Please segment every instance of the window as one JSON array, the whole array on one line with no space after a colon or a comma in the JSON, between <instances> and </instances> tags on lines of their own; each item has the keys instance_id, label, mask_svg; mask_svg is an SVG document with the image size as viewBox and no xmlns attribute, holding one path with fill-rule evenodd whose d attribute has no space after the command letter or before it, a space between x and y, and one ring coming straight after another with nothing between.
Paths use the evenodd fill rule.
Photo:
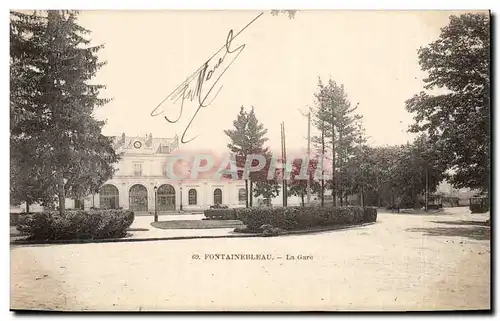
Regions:
<instances>
[{"instance_id":1,"label":"window","mask_svg":"<svg viewBox=\"0 0 500 321\"><path fill-rule=\"evenodd\" d=\"M163 154L169 154L171 151L171 149L169 145L162 145L160 148L160 153Z\"/></svg>"},{"instance_id":2,"label":"window","mask_svg":"<svg viewBox=\"0 0 500 321\"><path fill-rule=\"evenodd\" d=\"M197 191L194 189L190 189L188 193L189 200L188 201L189 205L197 205Z\"/></svg>"},{"instance_id":3,"label":"window","mask_svg":"<svg viewBox=\"0 0 500 321\"><path fill-rule=\"evenodd\" d=\"M103 186L102 187L99 193L100 208L109 208L113 209L119 207L119 192L117 188L113 185L107 184Z\"/></svg>"},{"instance_id":4,"label":"window","mask_svg":"<svg viewBox=\"0 0 500 321\"><path fill-rule=\"evenodd\" d=\"M218 188L214 190L214 204L220 204L218 205L222 204L222 190Z\"/></svg>"},{"instance_id":5,"label":"window","mask_svg":"<svg viewBox=\"0 0 500 321\"><path fill-rule=\"evenodd\" d=\"M163 176L167 177L167 163L163 163L162 168L162 172Z\"/></svg>"},{"instance_id":6,"label":"window","mask_svg":"<svg viewBox=\"0 0 500 321\"><path fill-rule=\"evenodd\" d=\"M142 176L142 164L134 164L134 176Z\"/></svg>"},{"instance_id":7,"label":"window","mask_svg":"<svg viewBox=\"0 0 500 321\"><path fill-rule=\"evenodd\" d=\"M84 210L84 203L83 201L79 199L75 199L74 202L74 207L75 209L79 209Z\"/></svg>"},{"instance_id":8,"label":"window","mask_svg":"<svg viewBox=\"0 0 500 321\"><path fill-rule=\"evenodd\" d=\"M241 187L238 191L238 198L239 204L246 204L247 197L246 193L246 189L242 188Z\"/></svg>"}]
</instances>

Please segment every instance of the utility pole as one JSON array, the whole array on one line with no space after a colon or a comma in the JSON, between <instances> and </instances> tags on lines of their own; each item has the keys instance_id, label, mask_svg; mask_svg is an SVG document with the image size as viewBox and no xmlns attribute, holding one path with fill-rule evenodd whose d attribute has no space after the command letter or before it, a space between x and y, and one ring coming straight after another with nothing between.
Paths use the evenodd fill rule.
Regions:
<instances>
[{"instance_id":1,"label":"utility pole","mask_svg":"<svg viewBox=\"0 0 500 321\"><path fill-rule=\"evenodd\" d=\"M287 207L287 185L285 173L286 171L286 150L285 135L285 131L284 122L282 122L281 125L281 145L282 149L283 175L282 187L283 191L283 207Z\"/></svg>"},{"instance_id":2,"label":"utility pole","mask_svg":"<svg viewBox=\"0 0 500 321\"><path fill-rule=\"evenodd\" d=\"M307 167L308 165L307 172L308 177L307 180L307 185L306 189L307 195L307 202L308 206L310 204L311 192L310 179L311 175L309 172L310 166L310 161L311 153L310 149L311 141L311 134L310 136L311 128L311 109L312 108L308 107L308 113L306 114L299 110L302 114L304 116L308 118L308 127L307 142L308 140L307 149L308 160Z\"/></svg>"},{"instance_id":3,"label":"utility pole","mask_svg":"<svg viewBox=\"0 0 500 321\"><path fill-rule=\"evenodd\" d=\"M428 170L427 165L426 163L425 170L425 211L428 212L428 202L429 196L428 189L429 191L428 182Z\"/></svg>"}]
</instances>

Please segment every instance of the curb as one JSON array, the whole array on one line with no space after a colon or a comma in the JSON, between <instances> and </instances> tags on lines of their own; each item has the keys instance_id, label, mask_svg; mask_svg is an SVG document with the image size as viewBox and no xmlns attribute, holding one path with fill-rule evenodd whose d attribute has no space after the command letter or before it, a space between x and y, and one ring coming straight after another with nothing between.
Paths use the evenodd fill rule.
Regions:
<instances>
[{"instance_id":1,"label":"curb","mask_svg":"<svg viewBox=\"0 0 500 321\"><path fill-rule=\"evenodd\" d=\"M308 230L290 231L274 236L265 236L261 234L248 233L221 235L184 236L138 238L134 239L130 238L100 239L65 240L39 241L29 241L23 240L11 241L9 245L40 245L63 244L78 244L101 243L112 243L135 242L157 241L176 240L201 239L233 238L267 237L310 234L330 231L341 230L350 228L367 226L375 224L377 222L369 222L365 223L353 225L338 226L314 230Z\"/></svg>"}]
</instances>

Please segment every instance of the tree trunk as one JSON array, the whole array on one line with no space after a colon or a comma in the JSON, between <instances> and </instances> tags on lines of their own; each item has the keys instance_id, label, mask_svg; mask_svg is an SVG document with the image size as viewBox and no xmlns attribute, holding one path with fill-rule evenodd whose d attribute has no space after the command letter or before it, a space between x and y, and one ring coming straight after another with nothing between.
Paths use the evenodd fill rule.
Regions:
<instances>
[{"instance_id":1,"label":"tree trunk","mask_svg":"<svg viewBox=\"0 0 500 321\"><path fill-rule=\"evenodd\" d=\"M336 163L335 138L335 133L334 120L332 116L332 164L332 187L333 205L335 208L336 204L336 200L337 196L336 189L335 172L336 166L335 161Z\"/></svg>"},{"instance_id":2,"label":"tree trunk","mask_svg":"<svg viewBox=\"0 0 500 321\"><path fill-rule=\"evenodd\" d=\"M345 205L348 205L348 196L346 193L345 198Z\"/></svg>"},{"instance_id":3,"label":"tree trunk","mask_svg":"<svg viewBox=\"0 0 500 321\"><path fill-rule=\"evenodd\" d=\"M344 152L342 142L343 137L342 136L342 131L339 131L339 167L338 165L339 171L339 184L338 193L340 201L340 206L343 206L343 185L342 176L343 162Z\"/></svg>"},{"instance_id":4,"label":"tree trunk","mask_svg":"<svg viewBox=\"0 0 500 321\"><path fill-rule=\"evenodd\" d=\"M324 121L322 122L321 135L322 152L321 163L322 174L321 181L321 207L324 207L324 191L325 187L324 176L324 164L325 144L325 138Z\"/></svg>"},{"instance_id":5,"label":"tree trunk","mask_svg":"<svg viewBox=\"0 0 500 321\"><path fill-rule=\"evenodd\" d=\"M305 206L304 197L304 192L302 189L301 194L301 202L303 208Z\"/></svg>"},{"instance_id":6,"label":"tree trunk","mask_svg":"<svg viewBox=\"0 0 500 321\"><path fill-rule=\"evenodd\" d=\"M250 180L250 193L249 197L250 195L249 203L250 209L253 205L253 182L254 181Z\"/></svg>"},{"instance_id":7,"label":"tree trunk","mask_svg":"<svg viewBox=\"0 0 500 321\"><path fill-rule=\"evenodd\" d=\"M324 197L325 183L323 178L321 181L321 207L324 207Z\"/></svg>"},{"instance_id":8,"label":"tree trunk","mask_svg":"<svg viewBox=\"0 0 500 321\"><path fill-rule=\"evenodd\" d=\"M29 200L26 200L26 211L27 215L29 212L29 208L30 204Z\"/></svg>"},{"instance_id":9,"label":"tree trunk","mask_svg":"<svg viewBox=\"0 0 500 321\"><path fill-rule=\"evenodd\" d=\"M249 200L248 181L249 180L245 179L245 183L246 197L246 202L245 204L247 209L249 206Z\"/></svg>"},{"instance_id":10,"label":"tree trunk","mask_svg":"<svg viewBox=\"0 0 500 321\"><path fill-rule=\"evenodd\" d=\"M61 172L59 176L58 192L59 204L59 213L62 214L64 213L65 209L65 193L64 178L62 172Z\"/></svg>"}]
</instances>

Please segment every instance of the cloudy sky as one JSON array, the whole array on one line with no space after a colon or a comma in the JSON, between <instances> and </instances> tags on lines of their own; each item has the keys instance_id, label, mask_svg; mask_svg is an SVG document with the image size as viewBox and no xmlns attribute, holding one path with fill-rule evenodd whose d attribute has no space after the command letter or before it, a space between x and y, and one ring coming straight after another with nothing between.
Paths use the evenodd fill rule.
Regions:
<instances>
[{"instance_id":1,"label":"cloudy sky","mask_svg":"<svg viewBox=\"0 0 500 321\"><path fill-rule=\"evenodd\" d=\"M441 28L447 24L449 16L458 12L440 11L299 11L293 20L284 15L273 17L267 10L231 42L229 52L211 78L205 82L202 92L206 94L223 69L228 67L205 102L212 102L206 107L200 108L186 134L186 140L198 137L182 147L190 149L204 149L225 150L228 139L222 130L230 128L241 106L248 108L254 105L257 116L268 130L269 146L274 149L280 148L280 122L286 123L287 150L306 148L307 121L298 110L313 106L318 77L326 80L330 78L344 85L352 104L359 103L358 112L364 116L363 121L371 145L400 144L412 139L405 131L413 118L404 108L404 101L422 90L422 79L426 75L420 71L417 59L417 50L438 38ZM175 96L155 110L159 103L225 44L230 30L234 30L233 35L259 15L259 11L82 11L78 22L92 31L92 43L106 45L98 56L108 64L97 74L96 81L107 86L104 96L113 98L112 102L96 110L96 118L108 120L103 134L112 135L143 136L150 133L155 137L181 136L198 108L197 98L185 100L182 115L176 123L166 122L164 115L172 120L179 116L181 98L175 102ZM210 61L208 70L213 69L224 49ZM188 87L195 91L196 78Z\"/></svg>"}]
</instances>

